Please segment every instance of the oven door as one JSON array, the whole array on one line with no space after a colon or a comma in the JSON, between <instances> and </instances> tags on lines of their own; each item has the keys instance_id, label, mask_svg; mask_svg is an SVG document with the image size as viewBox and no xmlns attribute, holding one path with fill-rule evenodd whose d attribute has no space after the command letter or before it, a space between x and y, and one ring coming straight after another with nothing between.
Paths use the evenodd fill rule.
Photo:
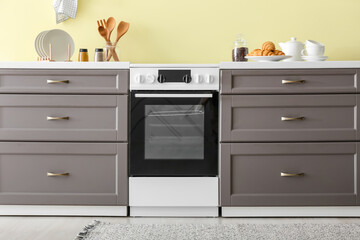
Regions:
<instances>
[{"instance_id":1,"label":"oven door","mask_svg":"<svg viewBox=\"0 0 360 240\"><path fill-rule=\"evenodd\" d=\"M130 176L218 176L218 93L214 92L205 92L193 91L189 92L159 91L134 91L131 93L130 140Z\"/></svg>"}]
</instances>

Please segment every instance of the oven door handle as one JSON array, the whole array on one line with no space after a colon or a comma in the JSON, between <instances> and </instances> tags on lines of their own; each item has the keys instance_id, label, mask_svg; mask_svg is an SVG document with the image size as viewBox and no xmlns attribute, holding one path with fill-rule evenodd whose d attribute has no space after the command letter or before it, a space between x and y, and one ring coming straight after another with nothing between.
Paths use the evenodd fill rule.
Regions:
<instances>
[{"instance_id":1,"label":"oven door handle","mask_svg":"<svg viewBox=\"0 0 360 240\"><path fill-rule=\"evenodd\" d=\"M211 98L214 96L211 94L151 94L139 93L135 93L135 97L138 98Z\"/></svg>"}]
</instances>

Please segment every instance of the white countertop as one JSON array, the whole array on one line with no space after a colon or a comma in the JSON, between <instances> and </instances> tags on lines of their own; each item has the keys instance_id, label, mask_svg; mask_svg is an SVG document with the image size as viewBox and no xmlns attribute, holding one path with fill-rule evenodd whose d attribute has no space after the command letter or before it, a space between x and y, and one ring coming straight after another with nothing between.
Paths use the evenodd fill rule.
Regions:
<instances>
[{"instance_id":1,"label":"white countertop","mask_svg":"<svg viewBox=\"0 0 360 240\"><path fill-rule=\"evenodd\" d=\"M0 62L0 69L120 69L139 68L163 67L172 68L209 68L232 69L312 69L319 68L317 69L336 68L360 68L360 61L335 61L313 62L222 62L219 64L131 64L128 62L19 62L13 61L15 62Z\"/></svg>"},{"instance_id":2,"label":"white countertop","mask_svg":"<svg viewBox=\"0 0 360 240\"><path fill-rule=\"evenodd\" d=\"M220 69L311 69L318 68L322 69L331 68L360 68L360 61L333 61L311 62L307 62L302 62L220 62Z\"/></svg>"},{"instance_id":3,"label":"white countertop","mask_svg":"<svg viewBox=\"0 0 360 240\"><path fill-rule=\"evenodd\" d=\"M0 62L0 69L129 69L131 63L127 62L17 62L13 61L15 62Z\"/></svg>"}]
</instances>

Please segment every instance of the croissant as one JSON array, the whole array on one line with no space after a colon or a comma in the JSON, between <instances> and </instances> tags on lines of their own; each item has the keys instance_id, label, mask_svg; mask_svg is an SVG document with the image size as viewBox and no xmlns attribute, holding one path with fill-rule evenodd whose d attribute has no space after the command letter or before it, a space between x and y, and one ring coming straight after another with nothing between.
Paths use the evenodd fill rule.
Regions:
<instances>
[{"instance_id":1,"label":"croissant","mask_svg":"<svg viewBox=\"0 0 360 240\"><path fill-rule=\"evenodd\" d=\"M255 49L250 53L246 55L249 56L259 56L261 55L257 55L259 51L260 53L261 49Z\"/></svg>"},{"instance_id":2,"label":"croissant","mask_svg":"<svg viewBox=\"0 0 360 240\"><path fill-rule=\"evenodd\" d=\"M253 52L253 56L262 56L262 50L260 49L255 49Z\"/></svg>"},{"instance_id":3,"label":"croissant","mask_svg":"<svg viewBox=\"0 0 360 240\"><path fill-rule=\"evenodd\" d=\"M279 50L274 50L274 54L277 55L285 55L285 53Z\"/></svg>"},{"instance_id":4,"label":"croissant","mask_svg":"<svg viewBox=\"0 0 360 240\"><path fill-rule=\"evenodd\" d=\"M266 50L262 50L262 56L274 56L275 55L273 51Z\"/></svg>"},{"instance_id":5,"label":"croissant","mask_svg":"<svg viewBox=\"0 0 360 240\"><path fill-rule=\"evenodd\" d=\"M262 50L274 51L275 49L275 45L274 43L270 41L267 41L263 43L262 46Z\"/></svg>"}]
</instances>

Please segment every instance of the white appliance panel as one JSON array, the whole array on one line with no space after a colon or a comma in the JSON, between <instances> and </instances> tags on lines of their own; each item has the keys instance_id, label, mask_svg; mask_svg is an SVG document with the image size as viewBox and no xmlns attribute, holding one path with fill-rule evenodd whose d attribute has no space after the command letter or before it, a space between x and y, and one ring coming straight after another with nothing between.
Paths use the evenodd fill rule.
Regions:
<instances>
[{"instance_id":1,"label":"white appliance panel","mask_svg":"<svg viewBox=\"0 0 360 240\"><path fill-rule=\"evenodd\" d=\"M132 208L134 206L141 207L219 207L218 186L218 177L129 177L129 204Z\"/></svg>"},{"instance_id":2,"label":"white appliance panel","mask_svg":"<svg viewBox=\"0 0 360 240\"><path fill-rule=\"evenodd\" d=\"M155 68L130 68L130 90L212 90L219 91L219 68L188 68L187 69L185 65L183 68L173 68L169 67ZM175 83L171 82L159 83L157 80L159 70L190 70L192 79L190 83L179 82Z\"/></svg>"}]
</instances>

